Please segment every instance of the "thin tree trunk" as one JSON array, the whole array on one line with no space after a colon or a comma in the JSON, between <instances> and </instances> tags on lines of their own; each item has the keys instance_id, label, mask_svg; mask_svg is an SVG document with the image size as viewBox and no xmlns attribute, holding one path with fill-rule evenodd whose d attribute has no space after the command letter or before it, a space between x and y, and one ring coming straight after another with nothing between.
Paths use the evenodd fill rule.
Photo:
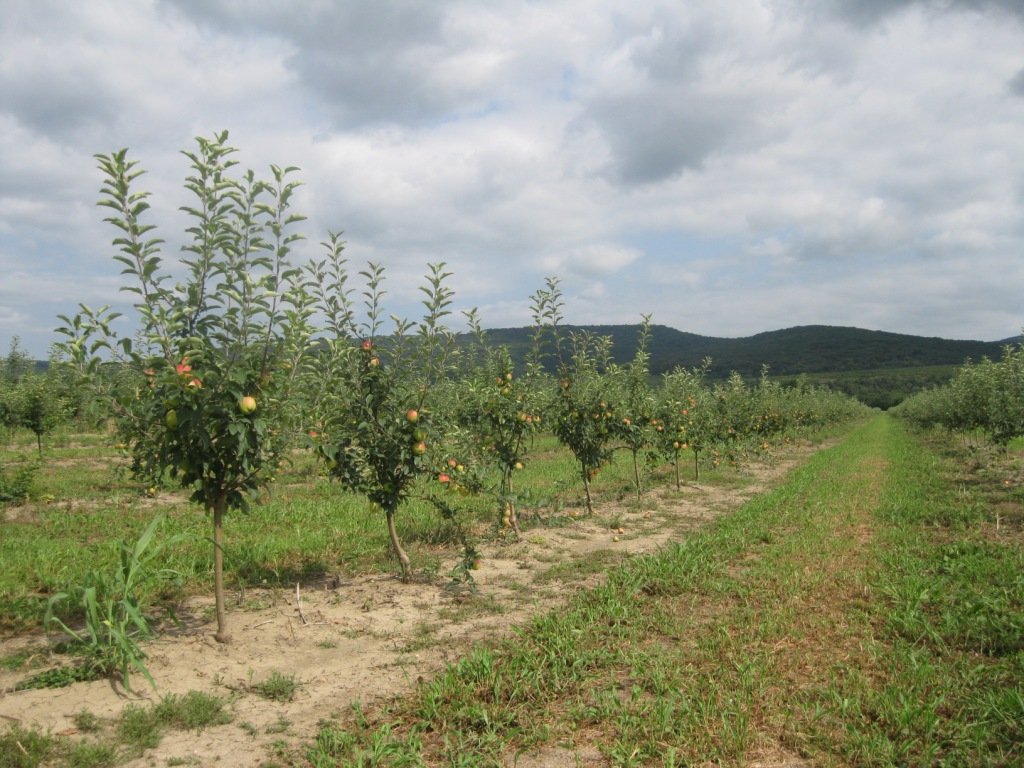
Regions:
<instances>
[{"instance_id":1,"label":"thin tree trunk","mask_svg":"<svg viewBox=\"0 0 1024 768\"><path fill-rule=\"evenodd\" d=\"M674 466L675 474L675 482L677 491L681 490L680 469L680 458L678 450L675 454Z\"/></svg>"},{"instance_id":2,"label":"thin tree trunk","mask_svg":"<svg viewBox=\"0 0 1024 768\"><path fill-rule=\"evenodd\" d=\"M635 486L637 502L641 502L641 480L638 459L638 451L634 450L632 452L634 475Z\"/></svg>"},{"instance_id":3,"label":"thin tree trunk","mask_svg":"<svg viewBox=\"0 0 1024 768\"><path fill-rule=\"evenodd\" d=\"M586 465L583 465L582 475L585 490L586 508L589 515L593 515L592 498L591 494L589 473Z\"/></svg>"},{"instance_id":4,"label":"thin tree trunk","mask_svg":"<svg viewBox=\"0 0 1024 768\"><path fill-rule=\"evenodd\" d=\"M388 530L393 550L400 563L402 573L401 577L402 581L408 583L412 578L411 562L408 556L402 547L397 534L394 519L394 514L395 510L392 506L385 509Z\"/></svg>"},{"instance_id":5,"label":"thin tree trunk","mask_svg":"<svg viewBox=\"0 0 1024 768\"><path fill-rule=\"evenodd\" d=\"M215 497L212 510L213 514L214 533L213 537L214 551L215 607L217 626L217 631L214 638L220 643L227 644L231 643L232 639L227 623L225 605L223 566L223 517L226 505L226 496L222 492Z\"/></svg>"},{"instance_id":6,"label":"thin tree trunk","mask_svg":"<svg viewBox=\"0 0 1024 768\"><path fill-rule=\"evenodd\" d=\"M505 494L505 501L506 509L511 526L515 533L519 542L521 542L523 538L521 530L519 526L515 506L512 500L513 488L511 469L506 469L504 474Z\"/></svg>"}]
</instances>

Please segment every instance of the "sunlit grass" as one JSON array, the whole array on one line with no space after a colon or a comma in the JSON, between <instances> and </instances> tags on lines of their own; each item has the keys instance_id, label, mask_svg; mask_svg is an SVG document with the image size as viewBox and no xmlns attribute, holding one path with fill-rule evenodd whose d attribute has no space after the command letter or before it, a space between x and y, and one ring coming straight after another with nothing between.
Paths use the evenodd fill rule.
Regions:
<instances>
[{"instance_id":1,"label":"sunlit grass","mask_svg":"<svg viewBox=\"0 0 1024 768\"><path fill-rule=\"evenodd\" d=\"M951 509L931 458L912 448L891 420L882 418L853 434L842 446L817 454L782 485L659 554L637 558L612 572L604 585L582 593L558 612L541 616L506 642L477 648L420 691L415 698L369 721L360 713L350 725L332 724L310 746L313 761L347 760L358 754L387 756L397 764L499 764L503 755L537 751L571 765L596 743L605 760L616 765L744 764L761 759L849 765L1013 764L1020 759L1023 672L1020 667L1022 601L1006 590L1021 571L1020 546L1006 550L944 542L943 519L915 513L928 508ZM962 608L988 604L988 614Z\"/></svg>"}]
</instances>

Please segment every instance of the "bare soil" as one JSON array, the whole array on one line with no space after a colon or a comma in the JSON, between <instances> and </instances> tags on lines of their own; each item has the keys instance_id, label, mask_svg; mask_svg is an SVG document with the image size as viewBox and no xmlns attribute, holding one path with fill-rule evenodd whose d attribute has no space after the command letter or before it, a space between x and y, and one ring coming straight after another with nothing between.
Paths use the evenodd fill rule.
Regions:
<instances>
[{"instance_id":1,"label":"bare soil","mask_svg":"<svg viewBox=\"0 0 1024 768\"><path fill-rule=\"evenodd\" d=\"M481 568L474 573L477 595L450 590L445 575L404 585L391 575L375 573L348 579L293 586L290 590L248 590L241 605L230 614L234 642L224 646L213 640L212 598L193 599L187 607L181 629L172 628L147 645L148 667L158 687L155 693L141 676L133 676L133 691L128 694L118 680L81 683L58 689L14 691L15 684L40 670L0 671L0 720L74 736L74 715L84 710L113 721L128 704L156 702L161 696L195 690L231 698L232 723L195 732L169 731L158 747L126 765L135 767L174 764L217 765L223 768L248 768L272 759L273 751L313 740L321 722L346 710L356 701L368 706L408 694L418 682L461 657L472 643L495 637L564 602L571 594L599 583L611 565L631 555L652 552L772 486L819 447L804 444L766 464L747 465L738 471L738 482L727 487L689 483L680 491L661 487L649 493L642 506L602 503L593 518L574 517L562 527L529 528L522 542L484 546ZM252 689L275 672L302 683L290 701L269 701ZM570 765L584 755L521 756L519 765ZM0 640L0 657L43 643L40 635ZM443 575L454 566L454 557L439 570Z\"/></svg>"}]
</instances>

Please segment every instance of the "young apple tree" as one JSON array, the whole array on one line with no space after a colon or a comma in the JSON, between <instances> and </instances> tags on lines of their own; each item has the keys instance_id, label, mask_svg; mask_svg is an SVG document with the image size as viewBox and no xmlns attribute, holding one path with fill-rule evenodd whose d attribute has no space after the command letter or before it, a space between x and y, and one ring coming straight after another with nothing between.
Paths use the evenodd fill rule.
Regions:
<instances>
[{"instance_id":1,"label":"young apple tree","mask_svg":"<svg viewBox=\"0 0 1024 768\"><path fill-rule=\"evenodd\" d=\"M470 372L461 384L462 393L458 400L458 423L470 433L479 449L480 465L497 471L498 481L492 492L499 502L501 525L511 528L520 540L522 535L516 511L515 474L524 469L532 437L542 421L543 395L540 382L542 371L531 365L523 375L516 375L508 347L490 347L475 311L466 314L483 358Z\"/></svg>"},{"instance_id":2,"label":"young apple tree","mask_svg":"<svg viewBox=\"0 0 1024 768\"><path fill-rule=\"evenodd\" d=\"M637 347L633 360L627 367L616 369L622 379L623 391L621 407L621 421L617 426L624 445L631 452L634 483L637 502L641 501L643 488L643 474L641 470L641 453L651 445L659 431L665 431L654 414L655 399L649 380L649 354L647 349L651 336L651 315L644 315Z\"/></svg>"},{"instance_id":3,"label":"young apple tree","mask_svg":"<svg viewBox=\"0 0 1024 768\"><path fill-rule=\"evenodd\" d=\"M571 451L579 463L585 492L585 503L588 514L593 514L591 482L603 466L612 460L613 445L620 436L618 405L621 395L610 357L611 339L606 336L594 336L585 330L570 336L572 351L571 363L562 367L560 374L561 390L554 407L554 432L559 441Z\"/></svg>"},{"instance_id":4,"label":"young apple tree","mask_svg":"<svg viewBox=\"0 0 1024 768\"><path fill-rule=\"evenodd\" d=\"M412 577L412 564L399 539L395 516L421 474L437 474L439 433L432 408L441 383L449 372L454 338L442 321L450 312L453 293L443 282L450 276L442 264L431 265L423 287L425 312L419 324L393 317L395 326L391 334L380 338L384 273L383 267L372 263L361 275L367 280L366 297L367 321L351 326L352 311L346 296L328 309L328 326L334 329L333 344L350 347L338 376L330 382L330 390L324 397L323 443L320 449L329 471L349 488L365 495L375 509L383 509L391 545L400 567L403 581ZM330 273L339 275L337 243L328 243Z\"/></svg>"},{"instance_id":5,"label":"young apple tree","mask_svg":"<svg viewBox=\"0 0 1024 768\"><path fill-rule=\"evenodd\" d=\"M304 217L289 210L299 182L290 179L296 169L271 166L272 180L258 180L252 171L234 176L227 131L198 141L197 151L183 153L191 163L185 187L194 196L192 205L184 208L191 221L181 263L168 269L160 255L161 240L153 237L154 224L143 223L149 192L135 190L143 172L124 150L97 157L105 179L99 204L112 211L107 219L118 231L116 260L124 266L125 290L134 294L138 326L130 336L120 336L112 323L119 315L106 308L95 311L83 305L75 317L62 317L63 351L95 393L111 406L119 441L130 446L133 473L154 485L170 481L185 489L212 517L217 641L231 642L225 613L223 519L228 510L243 510L277 472L304 404L295 392L296 374L312 354L310 318L314 309L304 276L289 260L294 243L303 236L292 230Z\"/></svg>"}]
</instances>

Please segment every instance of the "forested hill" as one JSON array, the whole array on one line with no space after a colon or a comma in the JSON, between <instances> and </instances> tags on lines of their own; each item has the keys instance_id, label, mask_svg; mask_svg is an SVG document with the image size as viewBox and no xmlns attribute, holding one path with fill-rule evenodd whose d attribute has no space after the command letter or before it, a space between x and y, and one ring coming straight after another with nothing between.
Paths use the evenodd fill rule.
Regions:
<instances>
[{"instance_id":1,"label":"forested hill","mask_svg":"<svg viewBox=\"0 0 1024 768\"><path fill-rule=\"evenodd\" d=\"M746 377L759 375L763 364L768 364L772 376L785 376L806 373L840 372L963 364L966 359L1001 358L1004 342L951 340L833 326L801 326L738 338L722 338L703 336L658 325L653 327L649 349L651 374L660 374L676 367L694 368L706 358L712 358L711 378L723 378L735 371ZM593 334L612 337L613 355L617 362L627 362L633 358L640 327L636 325L602 326L562 326L562 336L566 339L570 332L585 330ZM522 360L532 347L529 328L487 330L490 343L508 345L514 358Z\"/></svg>"}]
</instances>

